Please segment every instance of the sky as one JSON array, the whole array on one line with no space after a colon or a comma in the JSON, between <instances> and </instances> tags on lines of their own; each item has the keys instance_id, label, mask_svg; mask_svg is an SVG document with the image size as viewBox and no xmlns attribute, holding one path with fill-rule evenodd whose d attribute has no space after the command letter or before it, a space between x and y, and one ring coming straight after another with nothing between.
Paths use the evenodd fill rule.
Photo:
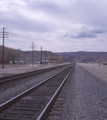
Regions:
<instances>
[{"instance_id":1,"label":"sky","mask_svg":"<svg viewBox=\"0 0 107 120\"><path fill-rule=\"evenodd\" d=\"M107 0L0 0L0 45L4 44L3 43L2 35L3 29L1 28L6 27L5 32L9 32L8 38L4 38L4 43L6 47L10 47L15 49L19 49L24 51L28 51L32 50L32 42L34 42L34 49L39 51L42 45L43 50L45 50L55 52L69 52L86 51L107 52ZM6 33L5 33L5 37L7 37Z\"/></svg>"}]
</instances>

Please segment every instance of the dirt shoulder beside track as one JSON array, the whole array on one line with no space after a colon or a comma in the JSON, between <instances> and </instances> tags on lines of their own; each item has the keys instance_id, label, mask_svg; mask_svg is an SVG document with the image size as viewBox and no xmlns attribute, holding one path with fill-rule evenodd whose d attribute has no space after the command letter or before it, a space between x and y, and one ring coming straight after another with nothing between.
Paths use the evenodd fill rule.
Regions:
<instances>
[{"instance_id":1,"label":"dirt shoulder beside track","mask_svg":"<svg viewBox=\"0 0 107 120\"><path fill-rule=\"evenodd\" d=\"M89 64L81 63L77 63L77 65L79 65L85 69L89 72L96 76L107 83L107 65L100 65L99 67L99 64Z\"/></svg>"}]
</instances>

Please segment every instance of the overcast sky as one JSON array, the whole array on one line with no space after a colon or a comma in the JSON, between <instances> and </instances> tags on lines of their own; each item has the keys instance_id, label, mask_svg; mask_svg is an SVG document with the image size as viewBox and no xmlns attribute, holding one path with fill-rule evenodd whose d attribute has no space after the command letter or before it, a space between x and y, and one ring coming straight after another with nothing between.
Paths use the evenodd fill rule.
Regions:
<instances>
[{"instance_id":1,"label":"overcast sky","mask_svg":"<svg viewBox=\"0 0 107 120\"><path fill-rule=\"evenodd\" d=\"M40 47L43 46L43 50L46 50L56 52L64 52L85 51L106 51L107 53L107 0L0 0L0 28L6 27L5 32L9 32L9 38L5 38L5 46L10 47L17 49L24 50L31 50L30 46L32 45L32 42L34 42L36 50L40 50ZM2 45L2 38L0 38L0 45ZM0 29L0 33L4 30Z\"/></svg>"}]
</instances>

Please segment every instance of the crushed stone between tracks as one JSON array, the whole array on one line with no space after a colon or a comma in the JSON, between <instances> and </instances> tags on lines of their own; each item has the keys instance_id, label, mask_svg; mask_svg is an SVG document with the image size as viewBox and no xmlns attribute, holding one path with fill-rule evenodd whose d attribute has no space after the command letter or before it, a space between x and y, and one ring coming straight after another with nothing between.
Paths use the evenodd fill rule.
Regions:
<instances>
[{"instance_id":1,"label":"crushed stone between tracks","mask_svg":"<svg viewBox=\"0 0 107 120\"><path fill-rule=\"evenodd\" d=\"M78 65L76 65L75 69L72 76L71 77L66 83L58 98L51 111L47 120L106 120L107 118L107 85L104 81L87 71L83 68Z\"/></svg>"}]
</instances>

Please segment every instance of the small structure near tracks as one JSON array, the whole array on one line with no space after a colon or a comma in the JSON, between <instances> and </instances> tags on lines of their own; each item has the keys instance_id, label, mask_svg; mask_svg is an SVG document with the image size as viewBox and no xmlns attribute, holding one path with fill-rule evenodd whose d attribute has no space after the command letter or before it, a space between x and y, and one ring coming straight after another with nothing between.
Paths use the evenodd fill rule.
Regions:
<instances>
[{"instance_id":1,"label":"small structure near tracks","mask_svg":"<svg viewBox=\"0 0 107 120\"><path fill-rule=\"evenodd\" d=\"M101 64L106 65L107 65L107 62L104 62Z\"/></svg>"}]
</instances>

